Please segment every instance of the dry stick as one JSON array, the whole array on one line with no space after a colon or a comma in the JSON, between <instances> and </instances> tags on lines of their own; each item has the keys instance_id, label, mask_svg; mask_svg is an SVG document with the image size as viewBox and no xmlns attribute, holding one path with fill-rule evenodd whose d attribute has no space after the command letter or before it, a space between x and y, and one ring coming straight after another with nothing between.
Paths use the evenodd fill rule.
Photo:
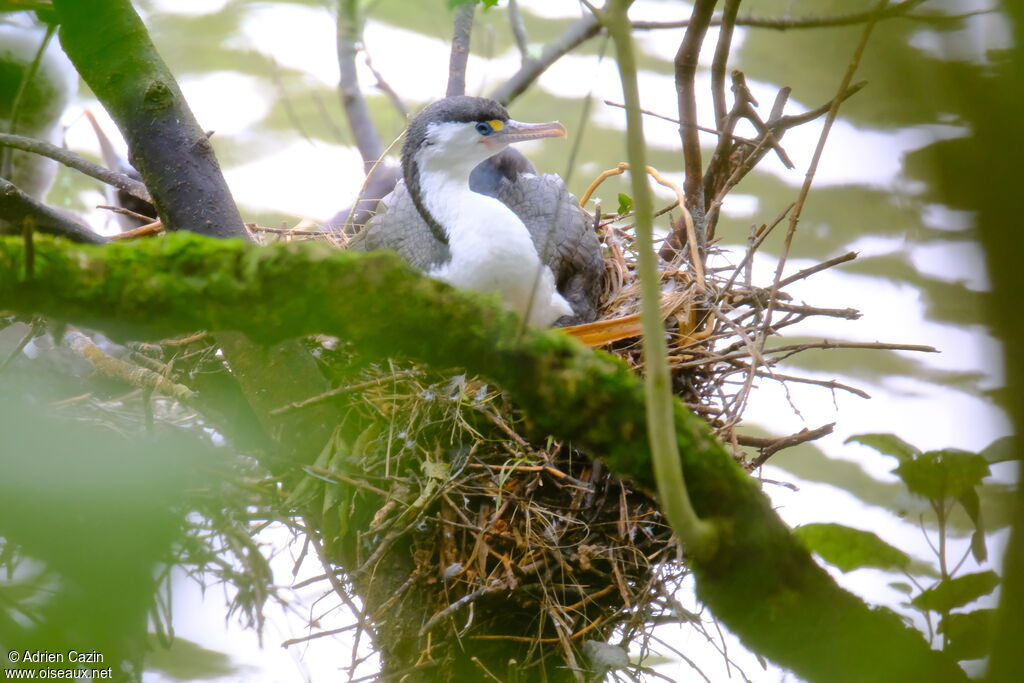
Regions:
<instances>
[{"instance_id":1,"label":"dry stick","mask_svg":"<svg viewBox=\"0 0 1024 683\"><path fill-rule=\"evenodd\" d=\"M758 372L758 376L782 382L788 381L819 386L833 390L843 390L865 399L871 399L870 394L858 388L838 382L835 380L814 380L814 379L771 372Z\"/></svg>"},{"instance_id":2,"label":"dry stick","mask_svg":"<svg viewBox=\"0 0 1024 683\"><path fill-rule=\"evenodd\" d=\"M275 416L322 403L346 394L359 391L389 381L419 374L417 370L407 370L390 375L377 378L354 384L342 386L303 400L294 402L270 411L270 414Z\"/></svg>"},{"instance_id":3,"label":"dry stick","mask_svg":"<svg viewBox=\"0 0 1024 683\"><path fill-rule=\"evenodd\" d=\"M518 0L509 0L508 7L508 17L511 30L521 57L521 63L524 65L529 58L529 42L526 30L519 7Z\"/></svg>"},{"instance_id":4,"label":"dry stick","mask_svg":"<svg viewBox=\"0 0 1024 683\"><path fill-rule=\"evenodd\" d=\"M35 231L64 237L77 242L91 244L105 244L108 239L96 233L86 225L51 207L30 196L5 179L0 176L0 216L4 216L11 224L18 225L29 219L33 221Z\"/></svg>"},{"instance_id":5,"label":"dry stick","mask_svg":"<svg viewBox=\"0 0 1024 683\"><path fill-rule=\"evenodd\" d=\"M448 80L446 97L466 95L466 75L475 5L473 2L463 4L457 9L454 25L454 31L450 54Z\"/></svg>"},{"instance_id":6,"label":"dry stick","mask_svg":"<svg viewBox=\"0 0 1024 683\"><path fill-rule=\"evenodd\" d=\"M738 17L735 22L736 26L763 28L778 30L832 27L848 26L867 22L875 14L874 10L820 17L780 18L771 18L751 16ZM928 0L905 0L884 10L879 18L884 19L903 17L920 21L940 21L955 20L975 15L975 12L945 17L931 17L906 14L911 10L922 4ZM681 20L672 22L640 21L632 22L632 28L639 30L670 29L687 27L691 20ZM722 24L722 16L712 18L711 25L718 26Z\"/></svg>"},{"instance_id":7,"label":"dry stick","mask_svg":"<svg viewBox=\"0 0 1024 683\"><path fill-rule=\"evenodd\" d=\"M727 64L731 49L731 44L736 18L741 0L726 0L721 18L721 28L711 69L712 91L715 113L716 127L724 128L726 114L725 83L725 77Z\"/></svg>"},{"instance_id":8,"label":"dry stick","mask_svg":"<svg viewBox=\"0 0 1024 683\"><path fill-rule=\"evenodd\" d=\"M356 58L362 39L363 18L360 12L360 0L340 0L337 20L337 57L340 71L339 92L346 119L364 164L364 171L368 174L382 154L380 139L359 84L356 66Z\"/></svg>"},{"instance_id":9,"label":"dry stick","mask_svg":"<svg viewBox=\"0 0 1024 683\"><path fill-rule=\"evenodd\" d=\"M126 208L115 206L101 204L96 206L96 208L110 211L110 212L131 217L134 218L145 221L146 223L153 222L153 217L144 215Z\"/></svg>"},{"instance_id":10,"label":"dry stick","mask_svg":"<svg viewBox=\"0 0 1024 683\"><path fill-rule=\"evenodd\" d=\"M679 119L641 108L639 111L644 114L680 125L682 124ZM722 129L696 125L695 127L698 131L721 136L726 134ZM736 141L747 143L752 146L756 144L755 140L750 139L733 134L727 136ZM604 104L610 106L624 109L626 105L608 100L603 100Z\"/></svg>"},{"instance_id":11,"label":"dry stick","mask_svg":"<svg viewBox=\"0 0 1024 683\"><path fill-rule=\"evenodd\" d=\"M759 468L774 454L783 449L788 448L820 438L832 432L836 423L830 423L813 430L804 429L797 433L783 438L775 439L740 438L741 442L745 440L756 443L747 443L743 444L760 448L761 454L750 464L753 469ZM756 442L763 442L762 446Z\"/></svg>"},{"instance_id":12,"label":"dry stick","mask_svg":"<svg viewBox=\"0 0 1024 683\"><path fill-rule=\"evenodd\" d=\"M851 251L800 271L778 282L779 289L799 280L804 279L816 273L843 263L854 260L858 256L858 252Z\"/></svg>"},{"instance_id":13,"label":"dry stick","mask_svg":"<svg viewBox=\"0 0 1024 683\"><path fill-rule=\"evenodd\" d=\"M109 170L74 153L47 142L21 136L0 133L0 146L9 147L47 157L96 179L122 190L140 199L151 202L151 197L146 187L143 183L124 174Z\"/></svg>"},{"instance_id":14,"label":"dry stick","mask_svg":"<svg viewBox=\"0 0 1024 683\"><path fill-rule=\"evenodd\" d=\"M77 330L71 330L65 336L69 347L90 362L96 370L106 376L120 380L134 387L153 389L186 403L196 395L189 387L176 383L153 371L110 356L104 352L89 338Z\"/></svg>"},{"instance_id":15,"label":"dry stick","mask_svg":"<svg viewBox=\"0 0 1024 683\"><path fill-rule=\"evenodd\" d=\"M16 358L32 339L40 334L43 330L44 324L42 318L33 318L28 330L24 336L0 365L0 373L2 373L12 361Z\"/></svg>"},{"instance_id":16,"label":"dry stick","mask_svg":"<svg viewBox=\"0 0 1024 683\"><path fill-rule=\"evenodd\" d=\"M695 0L689 25L674 60L678 110L681 123L679 131L683 149L685 177L684 188L686 207L700 225L699 235L703 239L704 227L704 204L702 179L702 165L700 143L696 128L697 122L697 111L695 85L695 77L700 49L717 0Z\"/></svg>"},{"instance_id":17,"label":"dry stick","mask_svg":"<svg viewBox=\"0 0 1024 683\"><path fill-rule=\"evenodd\" d=\"M779 259L765 317L764 330L768 330L771 326L774 300L781 285L782 275L803 208L824 149L830 130L837 117L839 107L844 95L847 91L858 66L880 12L887 6L889 0L880 0L876 8L873 16L869 18L853 57L841 81L828 112L803 184L789 218L789 223L782 250ZM761 334L759 341L762 348L766 340L766 334Z\"/></svg>"},{"instance_id":18,"label":"dry stick","mask_svg":"<svg viewBox=\"0 0 1024 683\"><path fill-rule=\"evenodd\" d=\"M364 43L364 57L366 66L376 80L375 87L382 92L383 92L397 112L404 118L408 118L410 113L409 109L398 94L380 72L377 71L373 65L370 53Z\"/></svg>"},{"instance_id":19,"label":"dry stick","mask_svg":"<svg viewBox=\"0 0 1024 683\"><path fill-rule=\"evenodd\" d=\"M491 93L490 97L505 105L522 93L553 63L578 46L601 32L601 24L594 14L587 14L568 27L559 38L545 46L539 58L533 59L529 58L525 59L519 70L508 80Z\"/></svg>"}]
</instances>

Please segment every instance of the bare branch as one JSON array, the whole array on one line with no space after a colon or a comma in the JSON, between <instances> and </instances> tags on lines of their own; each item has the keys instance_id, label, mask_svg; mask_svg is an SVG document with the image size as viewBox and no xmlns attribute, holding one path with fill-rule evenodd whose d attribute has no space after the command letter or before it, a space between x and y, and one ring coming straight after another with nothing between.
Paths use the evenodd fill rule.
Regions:
<instances>
[{"instance_id":1,"label":"bare branch","mask_svg":"<svg viewBox=\"0 0 1024 683\"><path fill-rule=\"evenodd\" d=\"M759 448L760 454L751 464L752 470L760 467L774 454L780 450L818 439L832 432L836 423L830 423L813 430L804 429L795 434L780 438L767 438L744 436L737 435L737 442L743 445Z\"/></svg>"},{"instance_id":2,"label":"bare branch","mask_svg":"<svg viewBox=\"0 0 1024 683\"><path fill-rule=\"evenodd\" d=\"M738 26L778 30L819 28L848 26L866 23L871 17L873 10L828 16L789 18L768 18L749 15L736 18L734 25ZM939 15L933 16L911 15L907 13L928 0L904 0L889 7L880 14L879 19L904 18L927 22L938 22L953 21L969 17L982 12L973 12L955 15ZM648 21L632 21L632 27L636 30L649 30L683 28L688 27L691 20L681 20L672 22ZM720 26L723 22L723 16L716 16L711 21L710 26Z\"/></svg>"},{"instance_id":3,"label":"bare branch","mask_svg":"<svg viewBox=\"0 0 1024 683\"><path fill-rule=\"evenodd\" d=\"M466 95L466 74L475 6L472 1L459 6L456 13L450 56L448 82L446 96Z\"/></svg>"},{"instance_id":4,"label":"bare branch","mask_svg":"<svg viewBox=\"0 0 1024 683\"><path fill-rule=\"evenodd\" d=\"M33 230L66 238L76 242L92 244L106 244L107 239L96 233L84 224L44 204L28 195L7 180L0 177L0 214L6 222L18 226L29 218L34 222Z\"/></svg>"},{"instance_id":5,"label":"bare branch","mask_svg":"<svg viewBox=\"0 0 1024 683\"><path fill-rule=\"evenodd\" d=\"M0 146L8 147L40 155L54 160L89 176L129 193L133 196L148 202L152 201L148 190L143 183L124 174L107 169L74 153L47 142L19 136L0 133Z\"/></svg>"},{"instance_id":6,"label":"bare branch","mask_svg":"<svg viewBox=\"0 0 1024 683\"><path fill-rule=\"evenodd\" d=\"M695 0L689 25L674 60L676 86L680 124L679 131L683 149L685 178L684 191L686 206L698 227L698 236L703 242L705 205L703 196L702 175L703 171L699 138L697 128L697 113L695 79L699 53L717 0Z\"/></svg>"},{"instance_id":7,"label":"bare branch","mask_svg":"<svg viewBox=\"0 0 1024 683\"><path fill-rule=\"evenodd\" d=\"M359 7L359 0L339 0L337 20L337 54L340 72L339 91L343 108L357 147L364 163L364 172L368 173L383 153L379 136L359 84L356 66L356 57L362 37L362 18Z\"/></svg>"},{"instance_id":8,"label":"bare branch","mask_svg":"<svg viewBox=\"0 0 1024 683\"><path fill-rule=\"evenodd\" d=\"M736 18L741 0L726 0L721 20L721 29L714 57L711 71L713 100L715 109L715 121L718 128L724 128L726 114L725 91L725 77L728 59L731 49L731 42Z\"/></svg>"},{"instance_id":9,"label":"bare branch","mask_svg":"<svg viewBox=\"0 0 1024 683\"><path fill-rule=\"evenodd\" d=\"M518 71L508 80L491 93L490 97L506 105L523 92L553 63L578 46L601 32L601 24L593 14L588 14L576 21L556 40L545 46L539 58L534 59L526 58Z\"/></svg>"},{"instance_id":10,"label":"bare branch","mask_svg":"<svg viewBox=\"0 0 1024 683\"><path fill-rule=\"evenodd\" d=\"M528 47L529 43L524 22L521 15L518 0L509 0L508 9L508 16L511 28L516 44L521 56L521 62L524 63L528 60Z\"/></svg>"}]
</instances>

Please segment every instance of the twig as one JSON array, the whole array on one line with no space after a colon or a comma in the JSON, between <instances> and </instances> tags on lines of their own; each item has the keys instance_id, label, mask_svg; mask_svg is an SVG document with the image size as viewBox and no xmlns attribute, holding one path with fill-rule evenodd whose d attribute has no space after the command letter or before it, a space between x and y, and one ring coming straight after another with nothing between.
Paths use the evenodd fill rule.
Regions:
<instances>
[{"instance_id":1,"label":"twig","mask_svg":"<svg viewBox=\"0 0 1024 683\"><path fill-rule=\"evenodd\" d=\"M731 50L731 42L737 14L741 0L726 0L721 18L721 28L711 70L713 103L714 101L716 127L724 128L726 114L725 89L725 78L727 63Z\"/></svg>"},{"instance_id":2,"label":"twig","mask_svg":"<svg viewBox=\"0 0 1024 683\"><path fill-rule=\"evenodd\" d=\"M737 17L735 26L772 29L782 31L790 29L802 29L846 26L864 23L871 19L873 10L852 13L818 17L779 18L749 16ZM976 12L965 13L958 15L932 17L906 14L911 10L922 4L928 0L905 0L883 11L881 19L887 19L899 17L921 21L937 21L956 20L973 16ZM683 28L689 25L690 19L671 22L643 21L632 22L632 29L641 30ZM715 16L711 22L711 26L720 26L723 20L722 16Z\"/></svg>"},{"instance_id":3,"label":"twig","mask_svg":"<svg viewBox=\"0 0 1024 683\"><path fill-rule=\"evenodd\" d=\"M294 645L311 641L320 638L336 635L362 626L357 623L348 626L330 630L317 632L303 637L285 640L281 644L281 648L287 648Z\"/></svg>"},{"instance_id":4,"label":"twig","mask_svg":"<svg viewBox=\"0 0 1024 683\"><path fill-rule=\"evenodd\" d=\"M601 24L593 14L586 14L567 28L559 38L545 46L539 58L533 59L527 58L516 73L491 93L490 97L506 105L522 93L553 63L572 50L601 32Z\"/></svg>"},{"instance_id":5,"label":"twig","mask_svg":"<svg viewBox=\"0 0 1024 683\"><path fill-rule=\"evenodd\" d=\"M65 336L69 347L90 362L96 370L109 377L120 380L134 387L153 389L182 402L188 402L196 395L189 387L173 382L151 370L112 357L105 353L90 339L79 331L71 330Z\"/></svg>"},{"instance_id":6,"label":"twig","mask_svg":"<svg viewBox=\"0 0 1024 683\"><path fill-rule=\"evenodd\" d=\"M32 339L39 335L43 328L44 324L42 318L34 318L31 323L27 332L0 365L0 373L2 373L12 361L16 358Z\"/></svg>"},{"instance_id":7,"label":"twig","mask_svg":"<svg viewBox=\"0 0 1024 683\"><path fill-rule=\"evenodd\" d=\"M356 58L362 38L363 18L360 14L360 0L341 0L337 17L337 56L340 74L339 83L339 92L346 119L364 164L364 172L368 173L382 155L380 139L359 84L356 66Z\"/></svg>"},{"instance_id":8,"label":"twig","mask_svg":"<svg viewBox=\"0 0 1024 683\"><path fill-rule=\"evenodd\" d=\"M66 238L76 242L91 244L103 244L107 242L106 238L92 231L89 227L46 205L23 192L9 181L0 176L0 216L17 226L22 224L27 219L34 221L34 230Z\"/></svg>"},{"instance_id":9,"label":"twig","mask_svg":"<svg viewBox=\"0 0 1024 683\"><path fill-rule=\"evenodd\" d=\"M322 403L339 396L358 391L396 379L400 379L418 374L417 370L408 370L383 376L355 384L342 386L309 398L282 406L271 410L269 414L275 416Z\"/></svg>"},{"instance_id":10,"label":"twig","mask_svg":"<svg viewBox=\"0 0 1024 683\"><path fill-rule=\"evenodd\" d=\"M47 157L96 179L122 190L138 198L148 202L153 202L148 190L143 183L124 174L113 171L88 160L74 153L47 142L21 136L0 133L0 146L13 148Z\"/></svg>"},{"instance_id":11,"label":"twig","mask_svg":"<svg viewBox=\"0 0 1024 683\"><path fill-rule=\"evenodd\" d=\"M752 437L737 437L741 444L758 447L760 451L759 455L750 465L753 470L760 467L774 454L783 449L788 448L820 438L832 432L836 423L829 423L813 430L804 429L797 433L778 439L760 439Z\"/></svg>"},{"instance_id":12,"label":"twig","mask_svg":"<svg viewBox=\"0 0 1024 683\"><path fill-rule=\"evenodd\" d=\"M408 118L410 111L398 94L387 81L380 72L377 71L373 65L370 53L364 43L364 54L365 64L376 80L375 87L385 94L397 112L404 118Z\"/></svg>"},{"instance_id":13,"label":"twig","mask_svg":"<svg viewBox=\"0 0 1024 683\"><path fill-rule=\"evenodd\" d=\"M110 211L114 213L127 216L141 220L146 223L150 223L154 220L152 216L147 216L136 212L126 208L108 205L97 205L96 208Z\"/></svg>"},{"instance_id":14,"label":"twig","mask_svg":"<svg viewBox=\"0 0 1024 683\"><path fill-rule=\"evenodd\" d=\"M879 15L886 7L890 0L879 0L871 18L867 22L853 56L843 77L831 104L803 183L789 218L789 223L778 262L764 322L764 330L770 329L773 311L773 303L781 286L783 272L805 201L808 195L830 131L837 117L839 107L857 69ZM766 334L761 334L758 342L763 346L766 340ZM921 0L908 0L908 4Z\"/></svg>"},{"instance_id":15,"label":"twig","mask_svg":"<svg viewBox=\"0 0 1024 683\"><path fill-rule=\"evenodd\" d=\"M518 0L509 0L508 7L508 17L512 33L521 57L521 63L525 63L529 57L528 47L529 43L525 25L523 21L519 6Z\"/></svg>"},{"instance_id":16,"label":"twig","mask_svg":"<svg viewBox=\"0 0 1024 683\"><path fill-rule=\"evenodd\" d=\"M112 240L126 240L144 237L149 237L154 236L164 231L163 221L157 220L142 226L117 234L111 237Z\"/></svg>"},{"instance_id":17,"label":"twig","mask_svg":"<svg viewBox=\"0 0 1024 683\"><path fill-rule=\"evenodd\" d=\"M682 125L679 119L641 108L639 111L644 114L680 125ZM726 133L722 130L699 125L693 127L699 131L720 136ZM746 143L753 146L757 141L733 134L728 136L737 141ZM621 108L625 108L625 105L608 100L603 100L605 105Z\"/></svg>"},{"instance_id":18,"label":"twig","mask_svg":"<svg viewBox=\"0 0 1024 683\"><path fill-rule=\"evenodd\" d=\"M698 236L703 239L705 203L703 195L701 150L696 128L697 122L697 111L695 85L695 77L700 49L714 10L716 0L695 0L690 21L674 60L675 78L679 116L681 123L679 131L683 149L685 177L684 188L686 206L698 225Z\"/></svg>"},{"instance_id":19,"label":"twig","mask_svg":"<svg viewBox=\"0 0 1024 683\"><path fill-rule=\"evenodd\" d=\"M816 273L846 262L852 261L858 256L858 252L851 251L837 257L832 258L816 265L799 271L793 275L779 281L778 288L780 289L789 285L799 280L804 279Z\"/></svg>"},{"instance_id":20,"label":"twig","mask_svg":"<svg viewBox=\"0 0 1024 683\"><path fill-rule=\"evenodd\" d=\"M450 54L448 81L446 95L450 96L466 95L466 75L474 13L475 13L475 2L468 2L459 6L456 12L452 42Z\"/></svg>"}]
</instances>

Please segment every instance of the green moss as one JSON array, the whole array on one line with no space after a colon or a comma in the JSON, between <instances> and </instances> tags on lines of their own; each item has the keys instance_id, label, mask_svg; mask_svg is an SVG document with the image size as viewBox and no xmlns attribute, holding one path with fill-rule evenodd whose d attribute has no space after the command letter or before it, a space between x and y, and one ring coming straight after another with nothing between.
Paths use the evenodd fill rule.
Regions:
<instances>
[{"instance_id":1,"label":"green moss","mask_svg":"<svg viewBox=\"0 0 1024 683\"><path fill-rule=\"evenodd\" d=\"M647 440L642 383L624 363L605 353L591 351L558 330L519 332L519 320L488 302L414 273L391 252L356 254L312 242L277 243L263 248L240 240L218 240L177 232L162 238L90 248L40 236L36 242L35 280L24 283L24 246L17 238L0 239L0 308L47 315L100 329L116 338L155 339L202 329L213 331L237 330L264 344L318 332L343 338L366 357L406 357L439 368L461 367L494 380L523 408L539 428L603 459L612 472L654 491ZM721 540L714 556L691 560L703 601L751 647L814 680L876 680L881 666L897 680L959 680L963 672L928 649L922 637L890 614L869 610L860 599L840 589L791 534L752 479L732 459L704 422L675 402L676 438L690 494L699 517L716 522ZM861 656L871 646L873 659Z\"/></svg>"}]
</instances>

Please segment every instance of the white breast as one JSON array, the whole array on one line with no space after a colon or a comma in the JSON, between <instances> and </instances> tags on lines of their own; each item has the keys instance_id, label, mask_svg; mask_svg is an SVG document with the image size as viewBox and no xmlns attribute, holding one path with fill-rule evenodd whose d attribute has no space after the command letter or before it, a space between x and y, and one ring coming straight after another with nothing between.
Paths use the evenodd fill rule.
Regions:
<instances>
[{"instance_id":1,"label":"white breast","mask_svg":"<svg viewBox=\"0 0 1024 683\"><path fill-rule=\"evenodd\" d=\"M441 176L423 178L423 195L428 209L448 232L452 260L432 271L430 275L458 287L499 294L505 308L527 319L530 324L542 327L550 326L559 318L573 313L571 306L557 291L551 269L541 263L530 235L522 221L506 206L496 199L475 193L460 183L448 182Z\"/></svg>"}]
</instances>

